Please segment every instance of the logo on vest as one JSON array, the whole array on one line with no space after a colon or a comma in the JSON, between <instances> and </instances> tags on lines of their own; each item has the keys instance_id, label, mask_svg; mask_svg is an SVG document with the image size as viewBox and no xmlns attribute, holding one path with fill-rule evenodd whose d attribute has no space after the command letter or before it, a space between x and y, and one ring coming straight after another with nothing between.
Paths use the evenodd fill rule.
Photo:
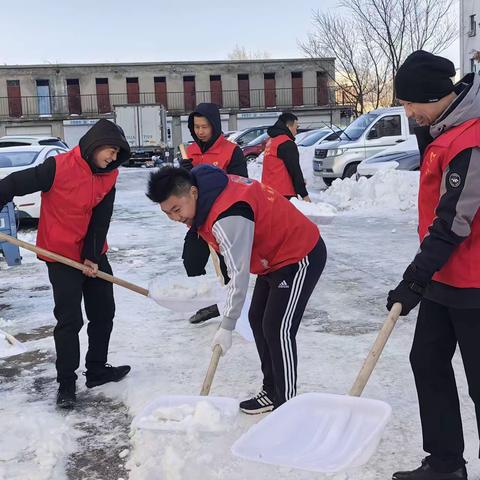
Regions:
<instances>
[{"instance_id":1,"label":"logo on vest","mask_svg":"<svg viewBox=\"0 0 480 480\"><path fill-rule=\"evenodd\" d=\"M278 288L288 289L289 287L289 286L285 280L284 280L278 285L277 289Z\"/></svg>"},{"instance_id":2,"label":"logo on vest","mask_svg":"<svg viewBox=\"0 0 480 480\"><path fill-rule=\"evenodd\" d=\"M451 187L456 188L460 186L462 181L461 177L460 176L458 173L453 173L449 175L448 181Z\"/></svg>"}]
</instances>

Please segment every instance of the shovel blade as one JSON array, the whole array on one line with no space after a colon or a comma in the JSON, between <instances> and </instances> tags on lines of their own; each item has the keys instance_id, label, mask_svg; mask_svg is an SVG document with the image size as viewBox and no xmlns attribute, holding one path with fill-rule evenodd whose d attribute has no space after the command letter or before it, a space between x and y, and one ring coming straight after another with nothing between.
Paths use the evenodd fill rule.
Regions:
<instances>
[{"instance_id":1,"label":"shovel blade","mask_svg":"<svg viewBox=\"0 0 480 480\"><path fill-rule=\"evenodd\" d=\"M391 407L383 401L340 395L313 393L308 393L296 397L284 404L252 427L236 441L232 448L232 453L242 458L260 462L325 473L339 472L366 463L376 449L385 426L391 414Z\"/></svg>"}]
</instances>

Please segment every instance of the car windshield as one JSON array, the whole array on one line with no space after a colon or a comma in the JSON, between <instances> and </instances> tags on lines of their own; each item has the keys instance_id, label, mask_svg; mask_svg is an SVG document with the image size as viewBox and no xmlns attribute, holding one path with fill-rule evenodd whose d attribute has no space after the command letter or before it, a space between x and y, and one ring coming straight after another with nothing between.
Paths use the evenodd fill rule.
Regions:
<instances>
[{"instance_id":1,"label":"car windshield","mask_svg":"<svg viewBox=\"0 0 480 480\"><path fill-rule=\"evenodd\" d=\"M253 146L261 144L264 141L268 138L268 134L266 133L264 133L251 141L246 145L249 146Z\"/></svg>"},{"instance_id":2,"label":"car windshield","mask_svg":"<svg viewBox=\"0 0 480 480\"><path fill-rule=\"evenodd\" d=\"M40 152L35 151L29 152L31 151L6 152L2 152L0 149L0 168L17 167L27 166L33 164Z\"/></svg>"},{"instance_id":3,"label":"car windshield","mask_svg":"<svg viewBox=\"0 0 480 480\"><path fill-rule=\"evenodd\" d=\"M378 116L378 114L370 113L362 115L349 125L341 135L341 140L357 140L365 131L368 127Z\"/></svg>"},{"instance_id":4,"label":"car windshield","mask_svg":"<svg viewBox=\"0 0 480 480\"><path fill-rule=\"evenodd\" d=\"M302 146L306 147L314 145L316 142L326 136L332 130L326 129L324 130L320 130L309 135L299 142L298 146Z\"/></svg>"}]
</instances>

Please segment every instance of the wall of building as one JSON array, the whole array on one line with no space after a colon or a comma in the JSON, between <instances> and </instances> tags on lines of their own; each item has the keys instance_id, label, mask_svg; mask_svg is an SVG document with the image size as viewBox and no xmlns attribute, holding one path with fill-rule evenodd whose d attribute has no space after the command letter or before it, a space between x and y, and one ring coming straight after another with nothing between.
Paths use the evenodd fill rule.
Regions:
<instances>
[{"instance_id":1,"label":"wall of building","mask_svg":"<svg viewBox=\"0 0 480 480\"><path fill-rule=\"evenodd\" d=\"M462 76L472 71L480 72L480 62L473 58L476 52L480 52L480 2L477 0L461 0L460 3L460 53L460 72Z\"/></svg>"}]
</instances>

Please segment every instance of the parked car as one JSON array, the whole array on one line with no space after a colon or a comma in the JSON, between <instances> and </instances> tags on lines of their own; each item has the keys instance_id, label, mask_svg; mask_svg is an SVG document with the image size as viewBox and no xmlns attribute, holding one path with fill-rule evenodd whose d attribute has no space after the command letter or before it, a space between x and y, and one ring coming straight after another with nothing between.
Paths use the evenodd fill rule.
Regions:
<instances>
[{"instance_id":1,"label":"parked car","mask_svg":"<svg viewBox=\"0 0 480 480\"><path fill-rule=\"evenodd\" d=\"M342 130L337 127L330 128L324 128L315 130L305 137L299 142L296 137L296 142L298 146L300 164L303 170L312 168L315 151L316 148L323 143L338 140Z\"/></svg>"},{"instance_id":2,"label":"parked car","mask_svg":"<svg viewBox=\"0 0 480 480\"><path fill-rule=\"evenodd\" d=\"M223 136L227 139L231 136L238 133L238 131L236 130L230 130L232 131L227 131L223 132Z\"/></svg>"},{"instance_id":3,"label":"parked car","mask_svg":"<svg viewBox=\"0 0 480 480\"><path fill-rule=\"evenodd\" d=\"M248 144L250 142L266 132L270 125L266 126L257 126L248 128L229 136L228 140L233 142L241 147Z\"/></svg>"},{"instance_id":4,"label":"parked car","mask_svg":"<svg viewBox=\"0 0 480 480\"><path fill-rule=\"evenodd\" d=\"M68 145L60 138L51 136L23 135L8 135L0 138L0 148L20 146L36 145L51 146L58 146L67 149L69 149Z\"/></svg>"},{"instance_id":5,"label":"parked car","mask_svg":"<svg viewBox=\"0 0 480 480\"><path fill-rule=\"evenodd\" d=\"M59 146L46 146L38 145L32 146L5 147L0 149L0 180L11 173L34 167L42 163L48 157L67 152L69 149ZM13 201L18 211L19 218L29 218L38 219L40 215L40 209L41 195L39 191L25 196L14 197Z\"/></svg>"},{"instance_id":6,"label":"parked car","mask_svg":"<svg viewBox=\"0 0 480 480\"><path fill-rule=\"evenodd\" d=\"M264 150L267 142L270 137L269 137L267 133L264 133L250 142L246 145L241 147L245 158L248 163L256 159Z\"/></svg>"},{"instance_id":7,"label":"parked car","mask_svg":"<svg viewBox=\"0 0 480 480\"><path fill-rule=\"evenodd\" d=\"M357 168L357 177L362 176L370 177L380 170L388 168L400 170L414 171L420 169L420 154L416 137L412 136L402 143L388 148L377 154L361 162Z\"/></svg>"},{"instance_id":8,"label":"parked car","mask_svg":"<svg viewBox=\"0 0 480 480\"><path fill-rule=\"evenodd\" d=\"M339 141L326 143L315 149L314 166L314 174L321 177L328 186L337 178L344 178L354 176L360 162L398 143L405 142L413 133L413 129L416 125L414 121L407 118L403 107L395 107L375 110L359 117L347 127L341 135Z\"/></svg>"}]
</instances>

